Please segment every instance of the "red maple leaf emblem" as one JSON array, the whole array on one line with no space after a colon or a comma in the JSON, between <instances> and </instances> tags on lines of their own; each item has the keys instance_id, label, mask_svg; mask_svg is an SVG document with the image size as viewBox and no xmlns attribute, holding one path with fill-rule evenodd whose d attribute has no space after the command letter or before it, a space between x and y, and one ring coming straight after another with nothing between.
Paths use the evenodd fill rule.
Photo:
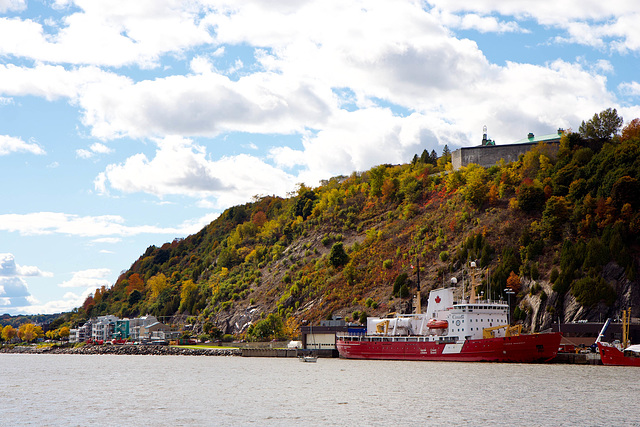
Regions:
<instances>
[{"instance_id":1,"label":"red maple leaf emblem","mask_svg":"<svg viewBox=\"0 0 640 427\"><path fill-rule=\"evenodd\" d=\"M438 295L435 299L436 304L437 303L440 303L441 301L441 299Z\"/></svg>"}]
</instances>

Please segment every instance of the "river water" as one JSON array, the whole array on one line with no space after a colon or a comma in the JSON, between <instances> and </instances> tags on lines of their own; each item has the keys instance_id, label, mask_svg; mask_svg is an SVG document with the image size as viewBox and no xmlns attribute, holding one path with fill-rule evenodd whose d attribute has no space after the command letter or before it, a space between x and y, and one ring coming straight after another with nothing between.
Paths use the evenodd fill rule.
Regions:
<instances>
[{"instance_id":1,"label":"river water","mask_svg":"<svg viewBox=\"0 0 640 427\"><path fill-rule=\"evenodd\" d=\"M168 426L323 425L358 426L396 425L572 425L615 426L640 424L640 369L623 367L434 362L368 361L319 359L317 363L301 363L295 358L263 358L184 356L48 355L0 354L0 425L51 425Z\"/></svg>"}]
</instances>

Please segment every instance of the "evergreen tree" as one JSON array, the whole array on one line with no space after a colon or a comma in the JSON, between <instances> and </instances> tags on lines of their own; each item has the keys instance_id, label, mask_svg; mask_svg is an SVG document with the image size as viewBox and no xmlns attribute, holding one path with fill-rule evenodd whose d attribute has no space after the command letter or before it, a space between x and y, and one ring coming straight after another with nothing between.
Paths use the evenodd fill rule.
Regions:
<instances>
[{"instance_id":1,"label":"evergreen tree","mask_svg":"<svg viewBox=\"0 0 640 427\"><path fill-rule=\"evenodd\" d=\"M623 118L618 115L616 109L608 108L593 116L590 120L582 122L579 129L579 133L586 138L591 138L603 140L608 140L617 135L623 124Z\"/></svg>"}]
</instances>

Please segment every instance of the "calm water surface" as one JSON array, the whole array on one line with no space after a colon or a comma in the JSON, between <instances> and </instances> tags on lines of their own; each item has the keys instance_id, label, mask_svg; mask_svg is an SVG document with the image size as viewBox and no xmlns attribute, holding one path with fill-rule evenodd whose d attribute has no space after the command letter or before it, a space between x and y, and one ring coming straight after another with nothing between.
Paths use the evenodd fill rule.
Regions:
<instances>
[{"instance_id":1,"label":"calm water surface","mask_svg":"<svg viewBox=\"0 0 640 427\"><path fill-rule=\"evenodd\" d=\"M361 361L321 358L316 364L299 362L295 359L225 357L81 355L42 355L0 354L0 425L71 425L154 426L213 425L339 425L344 426L389 425L570 425L616 426L640 424L640 369L623 367L432 362Z\"/></svg>"}]
</instances>

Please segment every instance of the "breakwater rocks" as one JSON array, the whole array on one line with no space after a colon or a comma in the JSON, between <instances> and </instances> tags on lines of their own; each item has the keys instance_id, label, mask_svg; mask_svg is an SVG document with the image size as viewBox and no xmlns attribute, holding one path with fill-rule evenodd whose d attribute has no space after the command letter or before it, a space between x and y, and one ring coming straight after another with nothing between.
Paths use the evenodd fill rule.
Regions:
<instances>
[{"instance_id":1,"label":"breakwater rocks","mask_svg":"<svg viewBox=\"0 0 640 427\"><path fill-rule=\"evenodd\" d=\"M241 350L237 348L189 348L154 345L86 345L79 347L65 347L59 346L44 347L26 346L4 347L0 349L0 353L42 354L83 354L90 355L101 354L124 355L169 355L200 356L242 356Z\"/></svg>"}]
</instances>

